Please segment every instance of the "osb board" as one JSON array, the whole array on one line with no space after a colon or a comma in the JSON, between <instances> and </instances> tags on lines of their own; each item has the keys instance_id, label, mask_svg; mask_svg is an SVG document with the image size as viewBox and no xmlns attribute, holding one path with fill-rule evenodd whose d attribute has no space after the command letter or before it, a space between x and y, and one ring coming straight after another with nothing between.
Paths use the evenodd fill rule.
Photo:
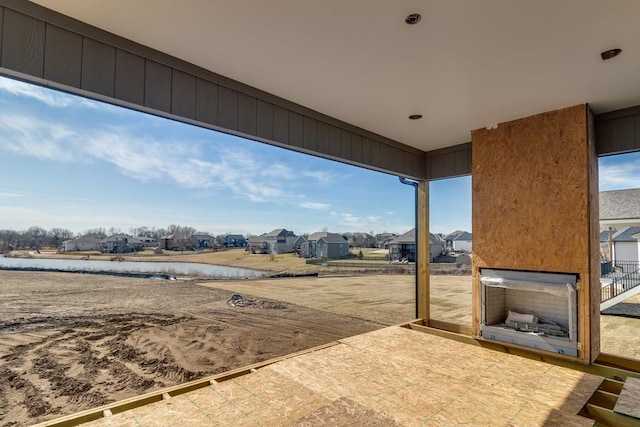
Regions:
<instances>
[{"instance_id":1,"label":"osb board","mask_svg":"<svg viewBox=\"0 0 640 427\"><path fill-rule=\"evenodd\" d=\"M598 163L596 151L595 136L594 114L588 105L586 110L587 124L587 145L589 164L590 223L590 282L590 286L585 286L583 302L590 304L583 311L589 314L588 322L583 322L585 327L590 327L590 334L584 348L590 348L591 363L596 360L600 352L600 301L601 297L600 268L600 236L599 213L599 186Z\"/></svg>"},{"instance_id":2,"label":"osb board","mask_svg":"<svg viewBox=\"0 0 640 427\"><path fill-rule=\"evenodd\" d=\"M620 413L635 418L640 419L640 379L628 377L625 381L621 392L614 408L614 412Z\"/></svg>"},{"instance_id":3,"label":"osb board","mask_svg":"<svg viewBox=\"0 0 640 427\"><path fill-rule=\"evenodd\" d=\"M186 425L186 421L202 425L242 426L247 425L375 425L384 421L389 425L411 426L415 425L436 426L465 424L470 426L535 425L592 426L593 421L576 415L602 381L600 377L426 334L399 327L391 327L343 340L336 346L284 360L260 369L256 372L147 406L129 411L89 424L116 426Z\"/></svg>"},{"instance_id":4,"label":"osb board","mask_svg":"<svg viewBox=\"0 0 640 427\"><path fill-rule=\"evenodd\" d=\"M479 129L472 132L472 179L473 183L472 210L473 243L476 266L541 271L588 273L589 266L589 168L587 150L586 105L578 106L545 113L498 125L495 129Z\"/></svg>"}]
</instances>

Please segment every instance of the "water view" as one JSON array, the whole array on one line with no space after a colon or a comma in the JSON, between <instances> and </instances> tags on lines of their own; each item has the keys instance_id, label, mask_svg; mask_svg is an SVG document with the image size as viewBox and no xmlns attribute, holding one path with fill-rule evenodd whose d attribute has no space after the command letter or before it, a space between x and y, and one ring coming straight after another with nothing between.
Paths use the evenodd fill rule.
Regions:
<instances>
[{"instance_id":1,"label":"water view","mask_svg":"<svg viewBox=\"0 0 640 427\"><path fill-rule=\"evenodd\" d=\"M106 272L139 273L194 276L201 276L221 278L257 278L264 277L265 273L260 271L240 268L194 263L168 262L136 262L124 261L120 262L92 260L74 260L54 259L12 258L0 257L0 268L8 269L35 269L80 272Z\"/></svg>"}]
</instances>

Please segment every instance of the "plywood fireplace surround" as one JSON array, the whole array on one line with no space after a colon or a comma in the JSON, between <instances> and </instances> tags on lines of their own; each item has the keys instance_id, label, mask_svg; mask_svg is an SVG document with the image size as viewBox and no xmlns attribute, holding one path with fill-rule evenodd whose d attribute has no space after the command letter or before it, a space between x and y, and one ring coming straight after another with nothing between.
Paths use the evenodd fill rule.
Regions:
<instances>
[{"instance_id":1,"label":"plywood fireplace surround","mask_svg":"<svg viewBox=\"0 0 640 427\"><path fill-rule=\"evenodd\" d=\"M482 336L483 304L489 303L481 284L482 272L507 270L516 274L534 272L567 274L577 278L575 289L575 303L577 314L576 330L572 331L577 340L577 355L571 356L584 363L593 362L599 353L599 313L598 198L597 162L594 143L593 116L588 104L545 113L472 132L473 229L474 247L473 287L473 334L480 339L493 339L489 336ZM519 308L535 315L535 303ZM543 354L553 352L548 349L538 351Z\"/></svg>"}]
</instances>

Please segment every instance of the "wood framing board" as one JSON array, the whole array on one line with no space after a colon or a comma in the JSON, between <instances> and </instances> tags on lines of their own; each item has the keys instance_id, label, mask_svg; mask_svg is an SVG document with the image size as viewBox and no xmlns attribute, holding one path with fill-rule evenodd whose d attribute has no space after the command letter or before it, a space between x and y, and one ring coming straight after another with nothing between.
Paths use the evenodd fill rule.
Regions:
<instances>
[{"instance_id":1,"label":"wood framing board","mask_svg":"<svg viewBox=\"0 0 640 427\"><path fill-rule=\"evenodd\" d=\"M89 423L89 426L210 425L369 425L434 426L463 424L472 426L531 425L592 426L594 421L576 415L603 381L602 377L515 356L400 327L389 327L377 331L341 340L338 345L271 364L252 373Z\"/></svg>"},{"instance_id":2,"label":"wood framing board","mask_svg":"<svg viewBox=\"0 0 640 427\"><path fill-rule=\"evenodd\" d=\"M593 136L589 134L589 125L594 121L588 106L584 104L508 122L491 129L479 129L472 132L473 165L472 219L474 240L473 297L473 321L474 335L478 336L480 327L480 268L490 268L579 274L580 284L578 295L578 340L582 347L578 356L584 363L589 363L599 350L598 331L592 330L599 321L591 318L594 307L591 288L596 286L592 281L595 236L593 228L597 211L597 169ZM599 282L599 273L593 280Z\"/></svg>"},{"instance_id":3,"label":"wood framing board","mask_svg":"<svg viewBox=\"0 0 640 427\"><path fill-rule=\"evenodd\" d=\"M614 412L626 415L634 418L640 420L640 379L632 378L627 378L624 383L618 399L614 408Z\"/></svg>"},{"instance_id":4,"label":"wood framing board","mask_svg":"<svg viewBox=\"0 0 640 427\"><path fill-rule=\"evenodd\" d=\"M416 299L417 308L416 313L418 318L425 319L430 319L430 245L429 222L429 182L424 180L418 183L417 192L417 212L418 230L420 234L417 239L419 259L416 273L417 277L417 288Z\"/></svg>"},{"instance_id":5,"label":"wood framing board","mask_svg":"<svg viewBox=\"0 0 640 427\"><path fill-rule=\"evenodd\" d=\"M592 280L584 283L589 285L582 295L588 305L583 309L588 315L588 319L584 319L580 327L589 327L590 331L588 343L590 348L590 362L596 361L601 349L600 332L600 316L601 288L600 277L601 273L600 254L599 176L595 137L595 119L591 108L587 105L586 111L587 129L587 157L589 168L589 211L590 231L589 235L590 245L590 276Z\"/></svg>"}]
</instances>

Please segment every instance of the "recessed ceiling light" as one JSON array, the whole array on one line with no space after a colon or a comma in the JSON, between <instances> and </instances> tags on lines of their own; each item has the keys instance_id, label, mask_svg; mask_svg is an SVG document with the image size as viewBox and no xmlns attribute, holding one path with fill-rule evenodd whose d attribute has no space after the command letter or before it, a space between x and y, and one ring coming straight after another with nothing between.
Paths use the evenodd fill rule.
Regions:
<instances>
[{"instance_id":1,"label":"recessed ceiling light","mask_svg":"<svg viewBox=\"0 0 640 427\"><path fill-rule=\"evenodd\" d=\"M423 116L420 114L414 114L407 117L411 120L417 120L422 118Z\"/></svg>"},{"instance_id":2,"label":"recessed ceiling light","mask_svg":"<svg viewBox=\"0 0 640 427\"><path fill-rule=\"evenodd\" d=\"M421 20L421 15L417 13L412 13L405 18L405 23L409 25L414 25L420 22Z\"/></svg>"},{"instance_id":3,"label":"recessed ceiling light","mask_svg":"<svg viewBox=\"0 0 640 427\"><path fill-rule=\"evenodd\" d=\"M612 49L602 52L600 55L603 61L604 60L608 60L617 56L622 52L622 50L618 48L614 48L616 49Z\"/></svg>"}]
</instances>

